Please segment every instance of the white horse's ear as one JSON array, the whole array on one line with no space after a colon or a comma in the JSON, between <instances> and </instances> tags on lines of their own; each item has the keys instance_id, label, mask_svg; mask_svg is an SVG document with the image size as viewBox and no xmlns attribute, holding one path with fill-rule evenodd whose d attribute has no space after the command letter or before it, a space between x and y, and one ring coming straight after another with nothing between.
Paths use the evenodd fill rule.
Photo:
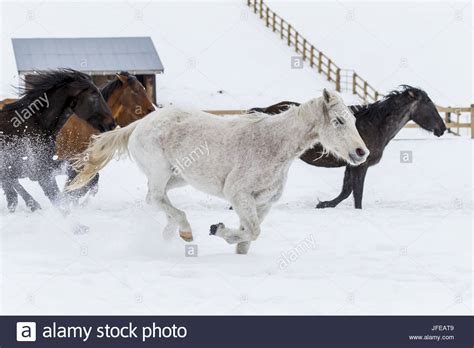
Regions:
<instances>
[{"instance_id":1,"label":"white horse's ear","mask_svg":"<svg viewBox=\"0 0 474 348\"><path fill-rule=\"evenodd\" d=\"M324 100L326 103L329 103L331 97L328 91L324 88L323 90L323 94Z\"/></svg>"},{"instance_id":2,"label":"white horse's ear","mask_svg":"<svg viewBox=\"0 0 474 348\"><path fill-rule=\"evenodd\" d=\"M322 105L322 109L323 117L325 121L326 122L330 122L330 119L328 107L326 102L323 102Z\"/></svg>"}]
</instances>

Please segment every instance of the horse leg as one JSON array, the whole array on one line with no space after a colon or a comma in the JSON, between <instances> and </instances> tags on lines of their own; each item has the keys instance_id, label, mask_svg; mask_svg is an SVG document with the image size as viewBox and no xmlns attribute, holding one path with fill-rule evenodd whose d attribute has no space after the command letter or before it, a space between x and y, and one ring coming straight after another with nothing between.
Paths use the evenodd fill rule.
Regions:
<instances>
[{"instance_id":1,"label":"horse leg","mask_svg":"<svg viewBox=\"0 0 474 348\"><path fill-rule=\"evenodd\" d=\"M12 184L17 193L22 197L25 202L26 206L33 212L41 208L40 204L28 193L20 183L18 180L14 180L13 182L12 180Z\"/></svg>"},{"instance_id":2,"label":"horse leg","mask_svg":"<svg viewBox=\"0 0 474 348\"><path fill-rule=\"evenodd\" d=\"M61 193L58 186L56 181L52 173L44 173L38 181L38 182L42 189L45 194L52 203L53 205L57 206L61 204Z\"/></svg>"},{"instance_id":3,"label":"horse leg","mask_svg":"<svg viewBox=\"0 0 474 348\"><path fill-rule=\"evenodd\" d=\"M148 187L149 185L148 199L153 203L157 205L160 209L164 211L167 217L167 224L163 231L163 237L167 239L176 232L176 229L179 228L179 234L182 239L187 242L193 241L192 230L185 213L173 206L168 197L167 192L172 186L173 178L172 180L171 172L165 173L165 171L161 171L160 173L155 173L153 180L149 180Z\"/></svg>"},{"instance_id":4,"label":"horse leg","mask_svg":"<svg viewBox=\"0 0 474 348\"><path fill-rule=\"evenodd\" d=\"M98 188L99 174L97 173L85 186L79 189L69 192L68 194L71 199L76 204L80 198L84 196L90 191L94 196L98 192ZM73 181L75 177L79 174L75 169L68 165L67 172L68 177L66 182L66 186Z\"/></svg>"},{"instance_id":5,"label":"horse leg","mask_svg":"<svg viewBox=\"0 0 474 348\"><path fill-rule=\"evenodd\" d=\"M266 205L261 205L257 206L257 213L259 220L260 224L262 223L265 217L268 213L271 207L271 204L264 204ZM237 243L236 252L238 254L247 254L250 246L251 241L244 241L246 242L241 242Z\"/></svg>"},{"instance_id":6,"label":"horse leg","mask_svg":"<svg viewBox=\"0 0 474 348\"><path fill-rule=\"evenodd\" d=\"M97 173L84 187L74 191L72 192L78 197L76 198L80 198L84 196L89 192L93 195L95 195L98 191L98 189L99 173Z\"/></svg>"},{"instance_id":7,"label":"horse leg","mask_svg":"<svg viewBox=\"0 0 474 348\"><path fill-rule=\"evenodd\" d=\"M89 186L89 192L90 192L92 196L94 196L98 193L99 187L99 177L100 179L99 173L97 173L90 182L88 186Z\"/></svg>"},{"instance_id":8,"label":"horse leg","mask_svg":"<svg viewBox=\"0 0 474 348\"><path fill-rule=\"evenodd\" d=\"M1 185L2 183L2 188L6 196L8 210L12 213L14 212L18 204L18 195L14 188L11 180L2 180Z\"/></svg>"},{"instance_id":9,"label":"horse leg","mask_svg":"<svg viewBox=\"0 0 474 348\"><path fill-rule=\"evenodd\" d=\"M347 198L352 193L353 187L353 183L352 179L353 175L352 171L354 167L347 166L345 171L342 189L341 193L334 199L330 201L321 201L317 204L316 208L318 209L330 207L332 208L336 207L339 203Z\"/></svg>"},{"instance_id":10,"label":"horse leg","mask_svg":"<svg viewBox=\"0 0 474 348\"><path fill-rule=\"evenodd\" d=\"M228 228L222 223L211 225L210 230L210 235L215 235L220 237L230 244L253 241L257 239L260 233L260 221L257 212L255 200L251 195L240 193L230 199L233 208L240 218L240 228L236 229ZM245 244L243 244L240 251L245 251Z\"/></svg>"},{"instance_id":11,"label":"horse leg","mask_svg":"<svg viewBox=\"0 0 474 348\"><path fill-rule=\"evenodd\" d=\"M353 189L354 205L356 209L362 209L362 201L363 193L365 178L368 168L368 166L363 166L354 167L353 169L352 182Z\"/></svg>"}]
</instances>

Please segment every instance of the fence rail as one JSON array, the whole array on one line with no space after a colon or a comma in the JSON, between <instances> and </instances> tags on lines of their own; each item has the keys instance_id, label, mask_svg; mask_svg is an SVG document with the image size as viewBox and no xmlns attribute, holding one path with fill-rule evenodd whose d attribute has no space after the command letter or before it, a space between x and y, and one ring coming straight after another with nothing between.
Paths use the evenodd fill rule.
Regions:
<instances>
[{"instance_id":1,"label":"fence rail","mask_svg":"<svg viewBox=\"0 0 474 348\"><path fill-rule=\"evenodd\" d=\"M264 21L266 26L279 35L290 47L294 47L296 53L300 54L303 60L309 63L310 67L315 69L329 81L334 83L338 92L347 91L359 96L365 102L370 102L377 101L382 95L364 79L354 71L341 68L328 56L312 44L289 23L275 12L262 0L247 0L247 5ZM346 75L350 71L350 76Z\"/></svg>"},{"instance_id":2,"label":"fence rail","mask_svg":"<svg viewBox=\"0 0 474 348\"><path fill-rule=\"evenodd\" d=\"M357 73L353 70L343 69L336 64L332 59L312 44L289 23L275 12L262 0L247 0L247 4L252 10L256 14L264 21L266 26L279 35L281 39L285 41L287 45L294 48L297 54L301 54L302 60L309 63L310 67L315 69L329 81L334 82L337 91L350 92L360 98L366 103L374 102L380 99L384 95L379 92ZM474 138L474 105L470 107L444 107L438 106L438 111L445 114L445 122L448 129L453 133L459 135L460 128L471 128L471 138ZM245 113L245 110L214 110L210 112L220 115ZM466 122L460 122L461 115L466 113L470 114L470 123ZM411 123L405 127L410 128L419 127L415 124ZM452 120L453 113L456 117L456 121Z\"/></svg>"},{"instance_id":3,"label":"fence rail","mask_svg":"<svg viewBox=\"0 0 474 348\"><path fill-rule=\"evenodd\" d=\"M341 91L341 68L336 64L326 55L320 50L319 50L313 45L303 36L288 22L269 8L269 6L261 0L247 0L247 4L265 23L266 27L271 28L272 31L279 34L280 38L286 42L289 47L293 46L296 52L301 54L303 60L309 63L310 67L317 69L317 71L325 76L327 80L335 83L337 91Z\"/></svg>"}]
</instances>

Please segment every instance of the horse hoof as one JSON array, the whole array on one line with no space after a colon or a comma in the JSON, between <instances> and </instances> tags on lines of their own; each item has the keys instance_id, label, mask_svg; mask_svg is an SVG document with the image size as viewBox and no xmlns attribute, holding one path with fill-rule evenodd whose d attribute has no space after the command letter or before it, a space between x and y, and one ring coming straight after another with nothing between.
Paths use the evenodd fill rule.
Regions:
<instances>
[{"instance_id":1,"label":"horse hoof","mask_svg":"<svg viewBox=\"0 0 474 348\"><path fill-rule=\"evenodd\" d=\"M237 243L236 250L236 254L246 255L248 252L250 246L250 242L239 242L241 243Z\"/></svg>"},{"instance_id":2,"label":"horse hoof","mask_svg":"<svg viewBox=\"0 0 474 348\"><path fill-rule=\"evenodd\" d=\"M229 210L233 210L233 207L231 206L230 205Z\"/></svg>"},{"instance_id":3,"label":"horse hoof","mask_svg":"<svg viewBox=\"0 0 474 348\"><path fill-rule=\"evenodd\" d=\"M322 201L318 203L315 208L318 209L322 209L330 207L333 207L327 203L329 202Z\"/></svg>"},{"instance_id":4,"label":"horse hoof","mask_svg":"<svg viewBox=\"0 0 474 348\"><path fill-rule=\"evenodd\" d=\"M40 210L41 208L41 206L35 201L29 201L26 203L27 207L32 211L30 212L35 212L36 210Z\"/></svg>"},{"instance_id":5,"label":"horse hoof","mask_svg":"<svg viewBox=\"0 0 474 348\"><path fill-rule=\"evenodd\" d=\"M224 228L224 224L222 223L217 223L219 224L214 224L210 226L210 231L209 235L216 235L217 229L220 228Z\"/></svg>"},{"instance_id":6,"label":"horse hoof","mask_svg":"<svg viewBox=\"0 0 474 348\"><path fill-rule=\"evenodd\" d=\"M193 236L191 231L179 231L179 234L182 239L187 242L189 242L193 241Z\"/></svg>"},{"instance_id":7,"label":"horse hoof","mask_svg":"<svg viewBox=\"0 0 474 348\"><path fill-rule=\"evenodd\" d=\"M8 206L8 210L10 213L14 213L16 209L16 206Z\"/></svg>"}]
</instances>

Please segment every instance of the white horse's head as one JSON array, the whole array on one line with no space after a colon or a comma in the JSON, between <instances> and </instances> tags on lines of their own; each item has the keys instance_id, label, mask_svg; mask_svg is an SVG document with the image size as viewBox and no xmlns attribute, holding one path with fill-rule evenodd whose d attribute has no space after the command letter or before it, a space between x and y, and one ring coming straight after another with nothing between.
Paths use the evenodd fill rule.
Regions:
<instances>
[{"instance_id":1,"label":"white horse's head","mask_svg":"<svg viewBox=\"0 0 474 348\"><path fill-rule=\"evenodd\" d=\"M342 99L337 93L328 91L324 88L322 100L322 106L323 120L321 123L319 131L319 141L325 150L344 160L352 165L359 165L365 162L370 152L359 134L355 122L356 120L354 115L344 103Z\"/></svg>"}]
</instances>

